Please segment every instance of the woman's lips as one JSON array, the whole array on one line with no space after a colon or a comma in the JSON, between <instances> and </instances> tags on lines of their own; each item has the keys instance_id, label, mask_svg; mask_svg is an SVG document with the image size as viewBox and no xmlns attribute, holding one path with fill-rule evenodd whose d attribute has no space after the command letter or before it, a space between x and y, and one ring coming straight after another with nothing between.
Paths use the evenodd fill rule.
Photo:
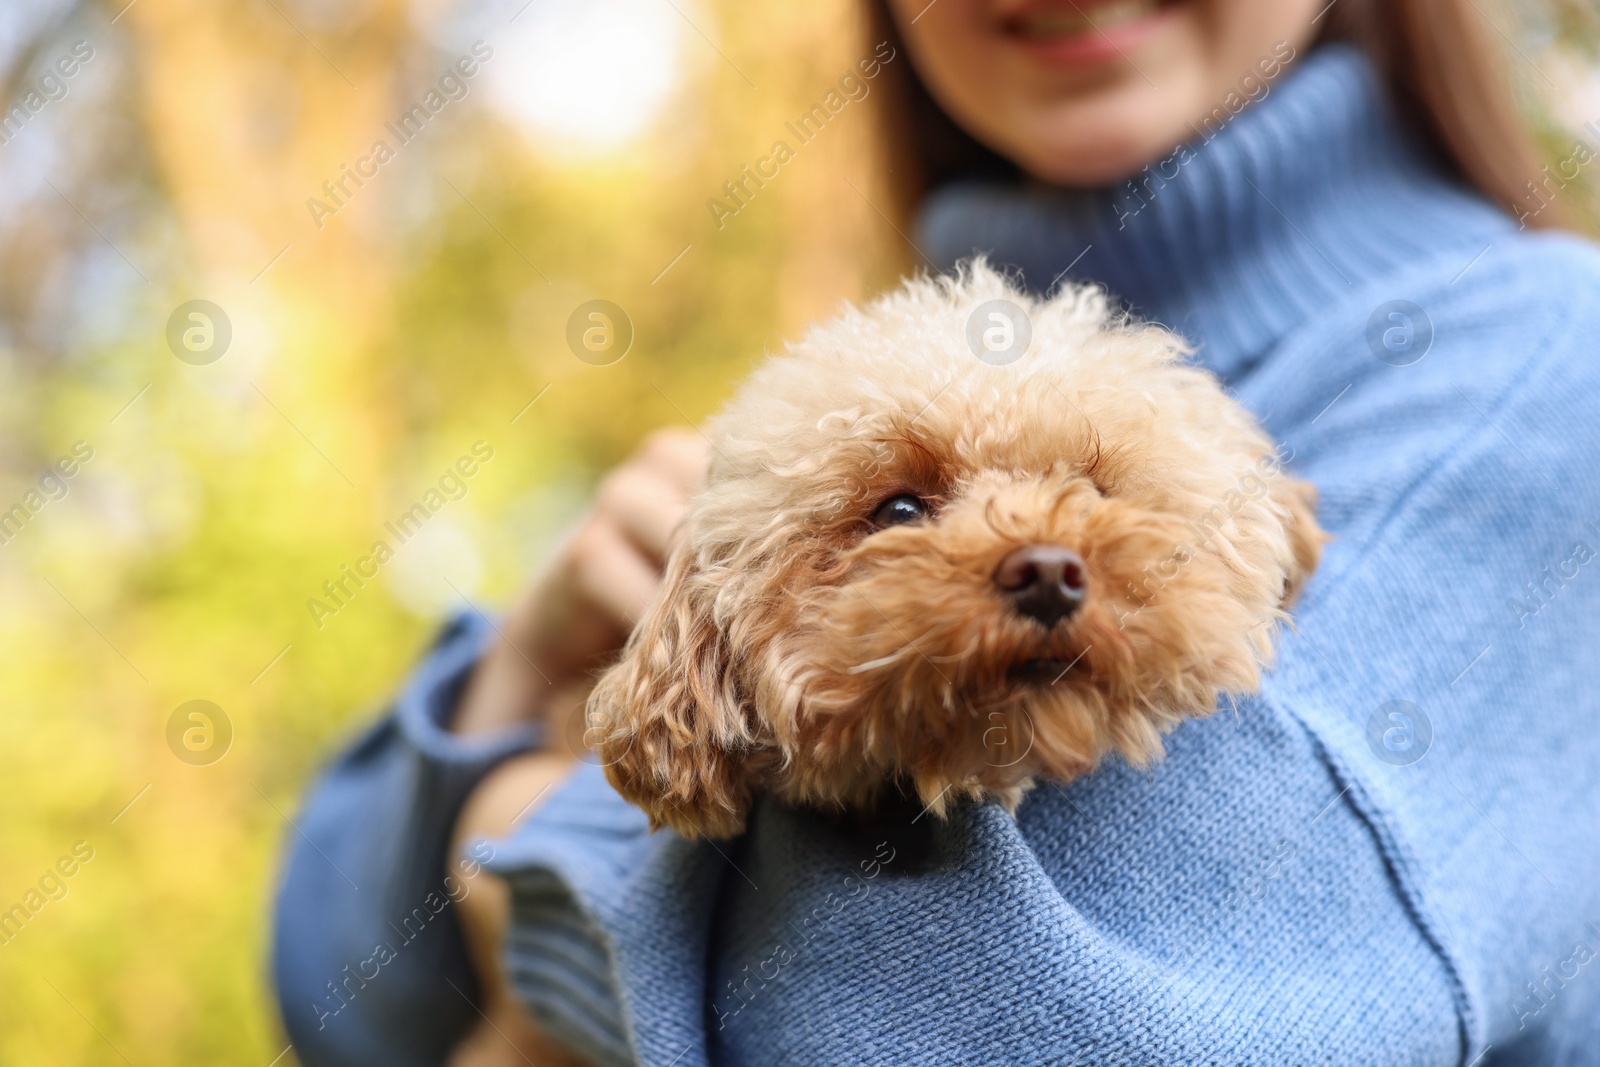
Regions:
<instances>
[{"instance_id":1,"label":"woman's lips","mask_svg":"<svg viewBox=\"0 0 1600 1067\"><path fill-rule=\"evenodd\" d=\"M1035 57L1051 63L1072 64L1095 63L1124 57L1169 20L1176 4L1160 0L1043 0L1022 6L1002 16L1003 35Z\"/></svg>"}]
</instances>

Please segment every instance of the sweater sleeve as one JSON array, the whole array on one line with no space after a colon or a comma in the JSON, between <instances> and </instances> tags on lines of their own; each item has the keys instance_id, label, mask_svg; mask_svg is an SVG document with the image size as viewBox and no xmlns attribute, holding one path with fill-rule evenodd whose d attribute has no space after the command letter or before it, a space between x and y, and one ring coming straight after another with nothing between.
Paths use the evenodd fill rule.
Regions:
<instances>
[{"instance_id":1,"label":"sweater sleeve","mask_svg":"<svg viewBox=\"0 0 1600 1067\"><path fill-rule=\"evenodd\" d=\"M462 893L460 880L447 872L447 849L455 818L472 787L499 762L538 743L532 724L482 738L449 734L446 721L493 629L482 616L462 615L448 624L389 710L326 769L294 819L274 918L273 980L284 1023L300 1061L307 1067L383 1064L404 1067L439 1064L476 1013L477 989L452 905Z\"/></svg>"},{"instance_id":2,"label":"sweater sleeve","mask_svg":"<svg viewBox=\"0 0 1600 1067\"><path fill-rule=\"evenodd\" d=\"M1425 265L1366 299L1409 290L1433 319L1432 349L1418 362L1397 366L1371 359L1348 335L1362 324L1355 314L1303 336L1244 391L1261 408L1282 397L1276 419L1303 458L1302 470L1323 488L1323 514L1339 535L1304 602L1268 691L1310 729L1382 848L1401 895L1451 971L1467 1047L1486 1064L1589 1062L1600 1036L1600 985L1585 973L1600 941L1600 731L1595 694L1600 691L1600 588L1592 566L1600 540L1600 374L1591 352L1600 321L1600 260L1592 246L1561 236L1539 236L1495 249L1504 258L1481 277L1451 280Z\"/></svg>"},{"instance_id":3,"label":"sweater sleeve","mask_svg":"<svg viewBox=\"0 0 1600 1067\"><path fill-rule=\"evenodd\" d=\"M1146 774L1113 762L1067 785L1041 783L1012 818L990 805L864 829L762 801L743 840L715 844L650 833L589 767L500 846L494 864L513 884L515 923L507 959L521 1000L541 1018L576 1020L559 1034L603 1064L871 1063L884 1065L1101 1063L1562 1065L1592 1062L1600 1024L1600 834L1599 621L1600 374L1590 350L1600 326L1600 256L1570 242L1543 239L1497 250L1504 258L1477 278L1430 263L1335 306L1290 339L1238 391L1293 453L1292 468L1319 485L1332 542L1261 694L1173 733L1166 761ZM1411 293L1439 326L1428 358L1401 368L1376 359L1363 336L1370 310L1397 291Z\"/></svg>"}]
</instances>

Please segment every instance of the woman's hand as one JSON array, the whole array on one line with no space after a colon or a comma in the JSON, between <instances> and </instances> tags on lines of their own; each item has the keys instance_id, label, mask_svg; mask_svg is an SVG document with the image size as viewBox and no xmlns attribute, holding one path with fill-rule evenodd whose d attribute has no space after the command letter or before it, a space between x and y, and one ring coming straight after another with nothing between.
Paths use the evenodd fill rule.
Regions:
<instances>
[{"instance_id":1,"label":"woman's hand","mask_svg":"<svg viewBox=\"0 0 1600 1067\"><path fill-rule=\"evenodd\" d=\"M448 1060L448 1067L523 1067L526 1063L545 1067L587 1067L588 1062L548 1038L520 1006L509 983L502 951L510 919L510 888L504 880L475 864L470 875L466 864L458 862L452 866L466 888L457 899L459 924L478 979L480 1021L469 1030ZM535 801L565 777L572 761L543 751L516 757L499 766L479 785L465 805L457 823L450 854L462 858L475 840L505 838L528 812Z\"/></svg>"},{"instance_id":2,"label":"woman's hand","mask_svg":"<svg viewBox=\"0 0 1600 1067\"><path fill-rule=\"evenodd\" d=\"M595 505L566 540L517 606L500 622L501 638L485 653L458 705L452 728L459 733L488 732L519 721L544 720L549 728L545 750L508 761L485 778L470 796L457 823L453 856L474 838L507 836L543 794L565 776L581 743L581 711L595 672L621 645L656 590L676 528L705 473L708 448L699 434L668 428L652 434L629 460L606 476ZM512 997L499 955L509 920L509 890L501 879L481 870L469 880L472 891L461 900L460 919L483 994L482 1021L453 1053L451 1067L496 1067L529 1061L530 1054L551 1067L579 1067L581 1061L545 1038Z\"/></svg>"},{"instance_id":3,"label":"woman's hand","mask_svg":"<svg viewBox=\"0 0 1600 1067\"><path fill-rule=\"evenodd\" d=\"M547 719L553 748L578 747L569 720L581 708L594 673L622 644L658 586L673 535L705 472L708 457L705 439L691 430L670 428L654 432L628 460L605 477L593 509L571 533L519 603L499 624L503 638L489 648L462 696L451 727L458 733L488 732L521 721Z\"/></svg>"}]
</instances>

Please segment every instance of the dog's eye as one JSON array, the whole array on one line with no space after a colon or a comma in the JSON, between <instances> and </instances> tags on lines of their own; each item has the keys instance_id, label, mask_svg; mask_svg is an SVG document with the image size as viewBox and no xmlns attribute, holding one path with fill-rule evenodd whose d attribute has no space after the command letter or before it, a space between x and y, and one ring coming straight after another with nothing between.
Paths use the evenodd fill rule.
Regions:
<instances>
[{"instance_id":1,"label":"dog's eye","mask_svg":"<svg viewBox=\"0 0 1600 1067\"><path fill-rule=\"evenodd\" d=\"M920 521L929 515L927 503L915 495L901 494L884 501L873 514L872 521L878 529Z\"/></svg>"}]
</instances>

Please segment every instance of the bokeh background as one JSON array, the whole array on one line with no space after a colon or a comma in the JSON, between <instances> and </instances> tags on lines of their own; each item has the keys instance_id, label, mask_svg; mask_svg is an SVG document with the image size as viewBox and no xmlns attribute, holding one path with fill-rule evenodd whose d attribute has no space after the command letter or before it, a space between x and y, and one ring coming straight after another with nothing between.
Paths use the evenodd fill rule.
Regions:
<instances>
[{"instance_id":1,"label":"bokeh background","mask_svg":"<svg viewBox=\"0 0 1600 1067\"><path fill-rule=\"evenodd\" d=\"M0 1064L292 1064L266 984L267 915L280 852L307 782L334 746L379 708L445 614L504 603L580 511L596 479L651 427L703 418L760 353L840 301L882 287L911 263L885 211L888 177L875 166L873 96L851 104L720 228L708 205L868 52L849 0L109 0L5 0L0 18L0 530ZM1578 138L1600 151L1600 95L1586 0L1530 11L1486 1L1553 161L1568 159ZM494 454L363 587L335 602L322 589L362 556L479 441ZM573 310L598 298L623 308L634 335L626 357L604 366L577 358L566 337ZM210 301L211 338L181 314L196 349L175 355L168 320L191 300ZM387 127L433 89L443 104L405 145ZM325 190L383 139L395 154L335 199ZM1579 220L1594 222L1600 160L1562 197ZM477 60L474 75L440 85L461 57ZM71 478L47 475L64 456L78 460ZM21 904L27 922L5 928L5 910ZM2 525L14 504L26 512L19 529Z\"/></svg>"}]
</instances>

